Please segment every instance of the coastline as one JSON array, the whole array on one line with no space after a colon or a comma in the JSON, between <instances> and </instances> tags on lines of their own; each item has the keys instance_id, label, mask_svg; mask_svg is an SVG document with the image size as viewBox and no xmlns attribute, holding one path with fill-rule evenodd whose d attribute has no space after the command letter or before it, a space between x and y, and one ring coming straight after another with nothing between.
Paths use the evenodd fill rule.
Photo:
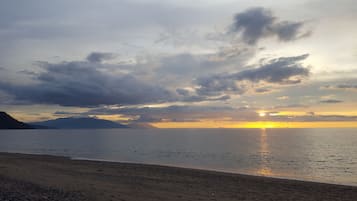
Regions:
<instances>
[{"instance_id":1,"label":"coastline","mask_svg":"<svg viewBox=\"0 0 357 201\"><path fill-rule=\"evenodd\" d=\"M245 200L249 201L258 200L336 200L351 201L357 198L357 187L295 180L273 178L204 170L153 165L112 162L85 160L78 160L57 156L4 153L0 153L0 201L7 198L2 196L13 196L14 200L24 200L15 196L34 195L33 200L151 200Z\"/></svg>"}]
</instances>

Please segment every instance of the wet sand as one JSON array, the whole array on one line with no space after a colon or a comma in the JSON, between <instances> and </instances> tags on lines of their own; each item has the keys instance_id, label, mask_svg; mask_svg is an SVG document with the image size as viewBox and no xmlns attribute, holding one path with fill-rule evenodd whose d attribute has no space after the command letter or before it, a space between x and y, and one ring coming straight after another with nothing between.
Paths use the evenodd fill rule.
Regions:
<instances>
[{"instance_id":1,"label":"wet sand","mask_svg":"<svg viewBox=\"0 0 357 201\"><path fill-rule=\"evenodd\" d=\"M104 162L73 160L63 157L16 154L0 153L0 200L16 201L29 200L79 200L100 200L139 201L143 200L148 201L190 200L194 201L205 200L231 201L235 200L258 201L287 201L291 200L298 201L328 201L332 200L341 201L357 201L357 187L290 180L208 171L150 165Z\"/></svg>"}]
</instances>

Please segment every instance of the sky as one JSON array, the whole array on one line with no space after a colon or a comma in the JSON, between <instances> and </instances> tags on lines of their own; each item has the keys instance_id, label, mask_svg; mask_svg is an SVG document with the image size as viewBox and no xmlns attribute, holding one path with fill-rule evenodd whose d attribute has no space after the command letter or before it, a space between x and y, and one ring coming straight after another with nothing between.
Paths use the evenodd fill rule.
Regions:
<instances>
[{"instance_id":1,"label":"sky","mask_svg":"<svg viewBox=\"0 0 357 201\"><path fill-rule=\"evenodd\" d=\"M133 123L148 124L163 128L187 127L208 128L225 127L229 128L272 127L357 127L357 27L357 4L352 0L331 1L317 0L174 0L161 1L157 0L63 0L59 1L35 0L28 1L14 0L2 0L0 6L0 110L5 111L22 121L33 122L58 118L87 116L129 124Z\"/></svg>"}]
</instances>

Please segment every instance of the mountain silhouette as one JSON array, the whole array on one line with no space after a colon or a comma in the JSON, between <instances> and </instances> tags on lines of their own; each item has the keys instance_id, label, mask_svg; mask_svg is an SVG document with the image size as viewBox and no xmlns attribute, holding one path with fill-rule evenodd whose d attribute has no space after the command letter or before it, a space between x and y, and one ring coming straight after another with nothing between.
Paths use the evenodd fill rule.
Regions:
<instances>
[{"instance_id":1,"label":"mountain silhouette","mask_svg":"<svg viewBox=\"0 0 357 201\"><path fill-rule=\"evenodd\" d=\"M124 128L128 128L128 126L124 125L114 122L106 120L93 118L85 117L70 117L68 118L62 118L40 122L34 122L30 124L34 126L35 128L39 127L57 129L95 129Z\"/></svg>"},{"instance_id":2,"label":"mountain silhouette","mask_svg":"<svg viewBox=\"0 0 357 201\"><path fill-rule=\"evenodd\" d=\"M30 129L34 128L25 123L19 121L15 119L6 113L4 112L0 112L0 129Z\"/></svg>"}]
</instances>

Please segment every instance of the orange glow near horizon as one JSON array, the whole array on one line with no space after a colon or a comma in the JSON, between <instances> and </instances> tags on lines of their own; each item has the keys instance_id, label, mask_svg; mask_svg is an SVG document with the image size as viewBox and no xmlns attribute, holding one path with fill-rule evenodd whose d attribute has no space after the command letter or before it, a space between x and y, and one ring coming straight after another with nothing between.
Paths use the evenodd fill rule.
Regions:
<instances>
[{"instance_id":1,"label":"orange glow near horizon","mask_svg":"<svg viewBox=\"0 0 357 201\"><path fill-rule=\"evenodd\" d=\"M158 128L357 128L357 122L353 121L342 121L308 122L276 122L268 121L246 122L222 121L200 121L196 122L160 122L152 123L150 124Z\"/></svg>"}]
</instances>

